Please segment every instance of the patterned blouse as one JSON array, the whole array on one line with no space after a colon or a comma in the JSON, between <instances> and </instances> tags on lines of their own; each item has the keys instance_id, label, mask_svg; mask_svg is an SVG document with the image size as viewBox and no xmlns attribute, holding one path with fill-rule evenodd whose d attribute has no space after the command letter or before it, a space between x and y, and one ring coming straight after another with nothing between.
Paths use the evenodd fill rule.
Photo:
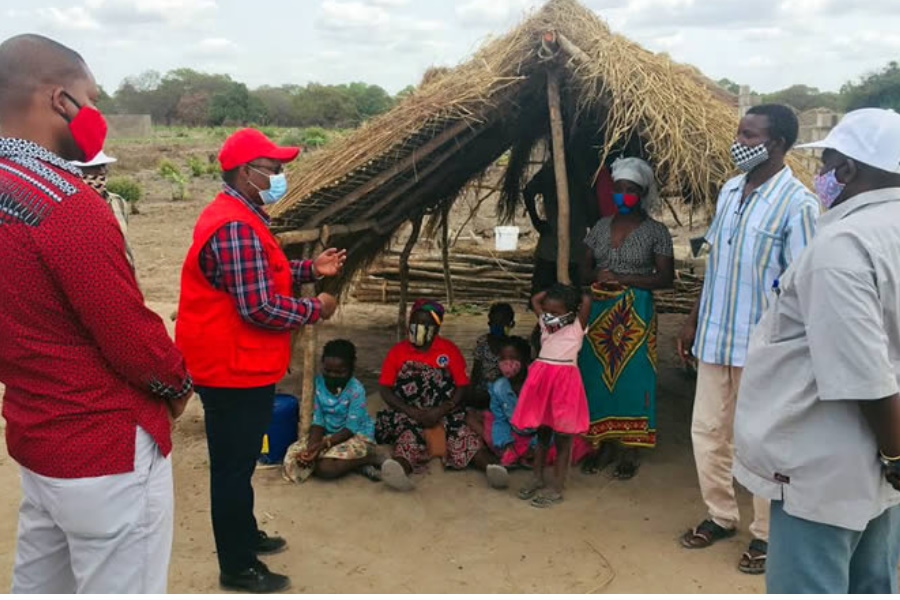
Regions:
<instances>
[{"instance_id":1,"label":"patterned blouse","mask_svg":"<svg viewBox=\"0 0 900 600\"><path fill-rule=\"evenodd\" d=\"M598 270L604 269L616 273L626 275L652 275L656 270L656 255L670 257L674 255L672 238L667 226L653 219L648 217L633 231L629 234L618 248L612 248L612 232L611 227L614 216L599 220L584 240L585 245L592 250Z\"/></svg>"},{"instance_id":2,"label":"patterned blouse","mask_svg":"<svg viewBox=\"0 0 900 600\"><path fill-rule=\"evenodd\" d=\"M345 389L336 396L327 389L323 377L318 375L315 382L315 399L313 420L312 424L323 427L327 434L334 434L345 428L349 430L354 434L360 434L374 440L374 422L367 410L367 400L365 390L360 382L355 378L351 378Z\"/></svg>"},{"instance_id":3,"label":"patterned blouse","mask_svg":"<svg viewBox=\"0 0 900 600\"><path fill-rule=\"evenodd\" d=\"M477 339L473 355L473 363L481 363L481 379L478 383L480 389L487 391L490 384L502 376L499 370L499 357L492 351L489 341L489 334L485 334Z\"/></svg>"}]
</instances>

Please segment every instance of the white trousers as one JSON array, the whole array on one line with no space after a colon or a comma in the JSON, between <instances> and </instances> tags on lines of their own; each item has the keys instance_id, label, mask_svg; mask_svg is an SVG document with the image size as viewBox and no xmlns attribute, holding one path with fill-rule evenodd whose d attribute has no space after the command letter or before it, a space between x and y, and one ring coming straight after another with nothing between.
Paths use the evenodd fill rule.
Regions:
<instances>
[{"instance_id":1,"label":"white trousers","mask_svg":"<svg viewBox=\"0 0 900 600\"><path fill-rule=\"evenodd\" d=\"M733 436L736 405L742 372L741 368L710 364L701 362L698 366L697 381L692 423L692 440L699 483L703 499L707 506L710 517L716 524L727 529L736 527L741 519L733 482ZM754 538L767 541L769 530L769 500L753 496L754 518L750 525L750 531Z\"/></svg>"},{"instance_id":2,"label":"white trousers","mask_svg":"<svg viewBox=\"0 0 900 600\"><path fill-rule=\"evenodd\" d=\"M44 477L22 467L21 476L23 496L19 514L17 544L12 589L12 593L166 593L168 565L171 553L173 530L173 485L171 460L163 457L151 436L138 427L136 434L135 467L131 473L90 478L66 479Z\"/></svg>"}]
</instances>

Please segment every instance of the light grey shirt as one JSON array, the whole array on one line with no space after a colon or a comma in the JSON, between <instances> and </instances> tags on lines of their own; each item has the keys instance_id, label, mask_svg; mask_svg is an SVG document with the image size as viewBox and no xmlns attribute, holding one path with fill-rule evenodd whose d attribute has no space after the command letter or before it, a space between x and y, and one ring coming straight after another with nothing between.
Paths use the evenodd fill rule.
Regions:
<instances>
[{"instance_id":1,"label":"light grey shirt","mask_svg":"<svg viewBox=\"0 0 900 600\"><path fill-rule=\"evenodd\" d=\"M753 493L774 500L783 500L785 511L794 517L858 531L890 507L900 503L900 495L883 478L875 437L858 405L897 394L900 377L900 187L858 195L820 216L817 235L784 276L751 340L735 416L735 477Z\"/></svg>"}]
</instances>

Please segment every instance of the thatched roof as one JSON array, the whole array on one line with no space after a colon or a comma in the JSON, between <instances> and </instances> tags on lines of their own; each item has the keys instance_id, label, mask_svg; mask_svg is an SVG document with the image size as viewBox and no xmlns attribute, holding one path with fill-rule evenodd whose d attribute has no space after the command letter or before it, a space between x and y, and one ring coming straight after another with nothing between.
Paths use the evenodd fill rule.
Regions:
<instances>
[{"instance_id":1,"label":"thatched roof","mask_svg":"<svg viewBox=\"0 0 900 600\"><path fill-rule=\"evenodd\" d=\"M713 202L717 190L734 170L728 151L737 125L737 99L690 67L673 62L667 55L653 53L613 32L597 15L574 0L552 0L506 35L489 42L468 61L451 70L433 72L418 90L389 112L370 122L349 136L301 162L291 173L291 193L273 208L274 226L289 244L313 241L323 235L351 249L350 270L382 248L391 235L413 216L453 201L465 184L482 173L510 148L530 147L548 132L546 77L548 69L561 70L567 136L587 139L585 147L598 158L625 152L641 154L653 164L662 187L675 196L703 202ZM546 42L548 32L556 33L555 40Z\"/></svg>"}]
</instances>

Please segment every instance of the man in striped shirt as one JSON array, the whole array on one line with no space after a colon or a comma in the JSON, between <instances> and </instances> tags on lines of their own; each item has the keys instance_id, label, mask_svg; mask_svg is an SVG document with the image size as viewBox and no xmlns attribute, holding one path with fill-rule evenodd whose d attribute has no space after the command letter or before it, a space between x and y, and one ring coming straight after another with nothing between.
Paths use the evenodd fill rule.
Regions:
<instances>
[{"instance_id":1,"label":"man in striped shirt","mask_svg":"<svg viewBox=\"0 0 900 600\"><path fill-rule=\"evenodd\" d=\"M677 345L684 360L698 359L697 385L692 424L692 440L702 497L708 509L708 518L681 538L682 545L689 549L705 548L736 533L740 517L732 479L734 413L738 391L751 333L767 306L771 294L778 293L778 279L812 239L819 213L818 202L785 164L786 155L798 138L798 120L790 108L778 105L763 105L751 108L741 121L732 150L736 166L745 173L727 182L720 193L715 217L705 237L710 249L702 295L683 328ZM750 526L752 541L740 561L738 569L749 574L764 573L768 534L768 502L754 497L754 519Z\"/></svg>"}]
</instances>

